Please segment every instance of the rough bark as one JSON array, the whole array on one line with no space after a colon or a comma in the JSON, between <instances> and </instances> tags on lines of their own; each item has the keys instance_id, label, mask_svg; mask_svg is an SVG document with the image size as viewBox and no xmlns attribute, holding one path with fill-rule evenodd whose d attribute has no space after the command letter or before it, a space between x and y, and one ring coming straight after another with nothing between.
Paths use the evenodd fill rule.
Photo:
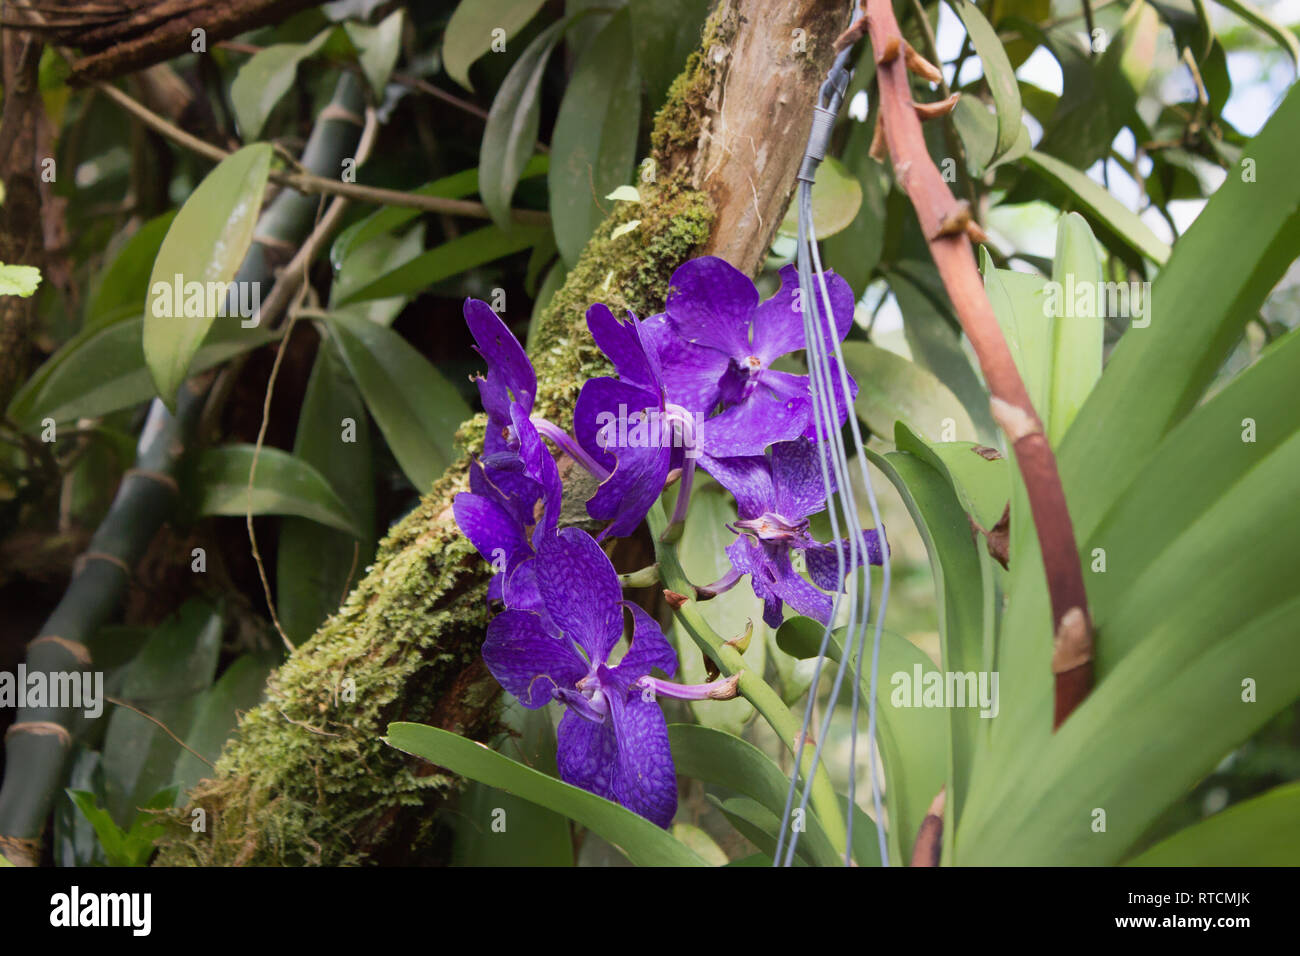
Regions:
<instances>
[{"instance_id":1,"label":"rough bark","mask_svg":"<svg viewBox=\"0 0 1300 956\"><path fill-rule=\"evenodd\" d=\"M467 454L440 479L415 511L392 529L369 572L335 615L271 677L267 702L246 715L218 764L218 775L194 790L175 837L165 843L160 864L329 864L428 860L440 804L459 787L456 779L389 749L378 739L392 720L419 720L482 740L496 730L499 689L480 663L479 649L488 615L485 598L489 569L456 530L450 507L454 494L465 489L468 455L481 446L483 424L480 417L465 424L458 437ZM565 422L583 380L606 369L585 328L585 310L596 300L645 314L661 309L671 275L680 262L704 252L725 253L741 270L756 271L791 195L811 119L811 102L832 57L832 43L847 21L848 9L836 0L720 0L656 124L653 137L656 182L641 183L642 203L616 210L599 228L539 323L531 352L539 383L537 413ZM205 809L207 832L190 832L191 809ZM356 702L342 702L337 690L348 677L356 684ZM610 239L614 227L635 217L641 225L620 239Z\"/></svg>"},{"instance_id":2,"label":"rough bark","mask_svg":"<svg viewBox=\"0 0 1300 956\"><path fill-rule=\"evenodd\" d=\"M204 30L205 50L217 42L266 24L282 21L298 11L314 5L316 0L126 0L111 8L102 4L81 5L72 1L59 10L44 8L42 16L14 21L40 32L56 45L75 48L83 54L72 61L69 81L74 84L103 80L141 70L194 49L194 30Z\"/></svg>"},{"instance_id":3,"label":"rough bark","mask_svg":"<svg viewBox=\"0 0 1300 956\"><path fill-rule=\"evenodd\" d=\"M37 80L41 43L31 37L5 29L0 39L3 49L3 112L0 116L0 177L5 191L0 209L0 263L29 265L40 268L45 264L37 149L37 126L43 110ZM0 408L4 407L26 375L30 361L29 337L35 321L37 296L0 296Z\"/></svg>"}]
</instances>

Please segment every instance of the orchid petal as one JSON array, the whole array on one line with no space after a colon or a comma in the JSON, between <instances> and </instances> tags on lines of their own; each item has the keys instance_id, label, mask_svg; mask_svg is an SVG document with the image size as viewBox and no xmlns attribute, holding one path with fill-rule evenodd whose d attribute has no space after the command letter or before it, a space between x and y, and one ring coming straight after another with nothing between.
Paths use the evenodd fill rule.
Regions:
<instances>
[{"instance_id":1,"label":"orchid petal","mask_svg":"<svg viewBox=\"0 0 1300 956\"><path fill-rule=\"evenodd\" d=\"M730 357L743 357L749 354L749 335L751 314L759 302L758 292L749 278L724 260L712 255L687 261L672 274L666 308L671 323L680 337L686 342L715 349Z\"/></svg>"},{"instance_id":2,"label":"orchid petal","mask_svg":"<svg viewBox=\"0 0 1300 956\"><path fill-rule=\"evenodd\" d=\"M622 593L617 574L609 559L590 535L578 528L565 528L539 542L536 566L540 596L552 621L568 638L583 648L592 664L603 664L608 658L609 652L622 636L623 622L621 609Z\"/></svg>"},{"instance_id":3,"label":"orchid petal","mask_svg":"<svg viewBox=\"0 0 1300 956\"><path fill-rule=\"evenodd\" d=\"M482 651L484 661L494 678L525 707L532 709L540 708L553 699L557 688L573 686L587 674L588 667L571 645L546 633L538 616L522 610L504 610L489 623Z\"/></svg>"}]
</instances>

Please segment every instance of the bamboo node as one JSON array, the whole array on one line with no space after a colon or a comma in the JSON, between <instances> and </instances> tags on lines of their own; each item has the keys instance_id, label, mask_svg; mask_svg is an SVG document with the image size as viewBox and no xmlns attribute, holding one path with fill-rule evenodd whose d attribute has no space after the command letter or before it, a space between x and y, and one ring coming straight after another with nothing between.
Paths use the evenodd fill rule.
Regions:
<instances>
[{"instance_id":1,"label":"bamboo node","mask_svg":"<svg viewBox=\"0 0 1300 956\"><path fill-rule=\"evenodd\" d=\"M131 573L131 567L120 558L107 552L89 551L78 556L74 563L73 571L75 576L83 571L87 563L92 560L102 560L114 565L129 577Z\"/></svg>"},{"instance_id":2,"label":"bamboo node","mask_svg":"<svg viewBox=\"0 0 1300 956\"><path fill-rule=\"evenodd\" d=\"M57 738L61 746L68 747L71 743L71 736L68 730L57 723L46 721L33 721L21 723L15 723L5 733L5 740L20 733L30 733L45 736L53 736Z\"/></svg>"},{"instance_id":3,"label":"bamboo node","mask_svg":"<svg viewBox=\"0 0 1300 956\"><path fill-rule=\"evenodd\" d=\"M360 127L364 127L364 121L361 116L335 102L330 102L320 114L318 121L331 120L345 121Z\"/></svg>"},{"instance_id":4,"label":"bamboo node","mask_svg":"<svg viewBox=\"0 0 1300 956\"><path fill-rule=\"evenodd\" d=\"M89 667L92 662L92 656L90 651L83 643L75 641L56 635L40 635L27 644L28 650L43 642L53 643L59 646L72 655L85 667Z\"/></svg>"},{"instance_id":5,"label":"bamboo node","mask_svg":"<svg viewBox=\"0 0 1300 956\"><path fill-rule=\"evenodd\" d=\"M131 468L124 473L123 480L130 477L139 477L154 481L165 486L174 493L179 493L179 485L172 476L162 472L147 469Z\"/></svg>"}]
</instances>

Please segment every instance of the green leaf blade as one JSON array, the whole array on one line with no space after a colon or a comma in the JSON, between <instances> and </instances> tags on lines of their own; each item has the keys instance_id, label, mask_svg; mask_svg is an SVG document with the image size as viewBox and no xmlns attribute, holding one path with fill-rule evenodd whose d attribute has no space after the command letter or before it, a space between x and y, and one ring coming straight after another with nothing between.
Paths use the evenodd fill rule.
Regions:
<instances>
[{"instance_id":1,"label":"green leaf blade","mask_svg":"<svg viewBox=\"0 0 1300 956\"><path fill-rule=\"evenodd\" d=\"M226 301L220 290L234 278L250 246L267 181L272 151L266 143L243 148L225 159L206 177L176 215L161 246L151 274L142 335L144 356L160 397L172 408L177 392L218 313L225 311ZM185 309L178 316L175 289L180 283ZM197 306L190 292L201 289Z\"/></svg>"}]
</instances>

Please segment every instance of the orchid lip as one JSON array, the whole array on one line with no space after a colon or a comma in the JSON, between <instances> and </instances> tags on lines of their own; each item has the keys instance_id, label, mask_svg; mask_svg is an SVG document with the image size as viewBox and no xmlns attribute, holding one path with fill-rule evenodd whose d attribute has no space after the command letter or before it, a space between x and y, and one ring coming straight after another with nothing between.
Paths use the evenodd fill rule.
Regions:
<instances>
[{"instance_id":1,"label":"orchid lip","mask_svg":"<svg viewBox=\"0 0 1300 956\"><path fill-rule=\"evenodd\" d=\"M766 512L757 518L738 520L733 524L737 530L751 533L760 540L769 541L793 541L805 538L808 528L807 519L793 522L781 515L771 512Z\"/></svg>"}]
</instances>

